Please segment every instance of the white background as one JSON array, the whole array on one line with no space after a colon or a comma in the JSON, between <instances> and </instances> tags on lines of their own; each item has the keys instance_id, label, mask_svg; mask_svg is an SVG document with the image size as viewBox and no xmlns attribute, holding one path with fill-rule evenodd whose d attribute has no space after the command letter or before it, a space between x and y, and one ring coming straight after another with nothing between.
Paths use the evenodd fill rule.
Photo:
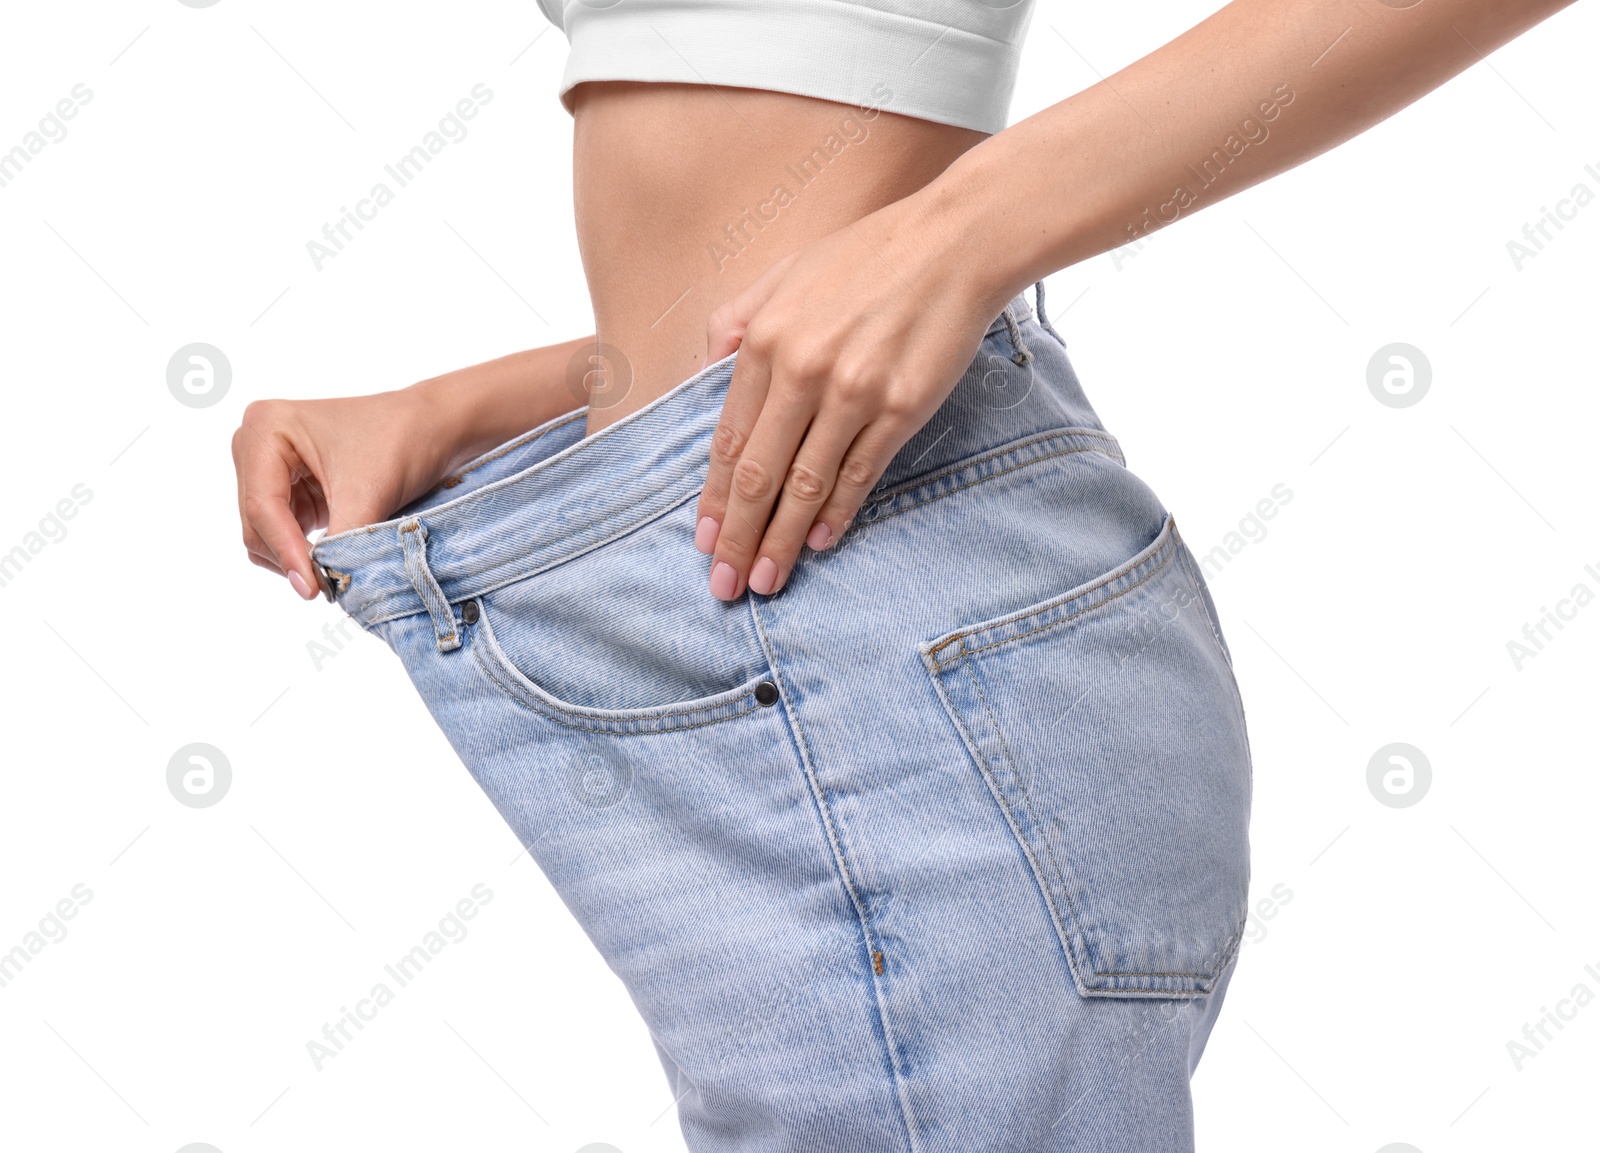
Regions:
<instances>
[{"instance_id":1,"label":"white background","mask_svg":"<svg viewBox=\"0 0 1600 1153\"><path fill-rule=\"evenodd\" d=\"M93 898L0 992L0 1144L32 1150L272 1149L681 1150L664 1075L624 992L451 752L388 650L355 630L319 668L307 647L342 616L244 562L228 439L250 399L366 393L591 330L570 218L570 119L554 98L565 42L526 0L439 4L105 1L7 6L0 28L0 149L9 149L79 82L94 96L0 195L7 481L0 509L0 553L20 543L77 484L93 497L0 593L5 627L5 793L0 812L0 951L18 944L79 883ZM1580 983L1600 995L1600 932L1595 917L1593 690L1600 607L1588 606L1519 670L1506 645L1579 582L1600 594L1600 534L1593 528L1597 205L1585 209L1519 271L1505 245L1581 181L1600 194L1600 115L1591 84L1600 8L1577 5L1355 142L1158 235L1137 254L1107 254L1050 278L1052 308L1090 397L1200 553L1219 543L1280 482L1294 495L1212 581L1246 698L1255 754L1254 894L1293 893L1256 926L1194 1087L1202 1150L1373 1151L1399 1141L1426 1152L1596 1149L1585 1111L1600 1054L1600 1007L1588 1005L1518 1071L1506 1045ZM1113 5L1041 0L1012 112L1017 119L1107 75L1208 14L1205 2ZM434 163L319 273L304 246L480 82L495 97ZM495 894L458 940L319 1073L305 1047L479 882ZM212 809L181 806L166 786L168 758L191 741L216 745L232 765L231 791ZM1432 390L1412 408L1381 405L1367 387L1368 359L1394 340L1416 345L1432 364ZM220 404L191 409L167 391L168 358L194 340L223 349L234 378ZM1419 804L1393 809L1368 792L1368 758L1396 740L1424 750L1434 779Z\"/></svg>"}]
</instances>

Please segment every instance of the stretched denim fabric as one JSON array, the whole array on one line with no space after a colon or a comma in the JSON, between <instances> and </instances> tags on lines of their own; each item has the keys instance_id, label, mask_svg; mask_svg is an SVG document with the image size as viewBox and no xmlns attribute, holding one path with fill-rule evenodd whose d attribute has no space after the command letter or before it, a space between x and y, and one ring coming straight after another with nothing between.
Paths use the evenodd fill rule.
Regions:
<instances>
[{"instance_id":1,"label":"stretched denim fabric","mask_svg":"<svg viewBox=\"0 0 1600 1153\"><path fill-rule=\"evenodd\" d=\"M694 549L695 504L734 358L713 365L638 412L587 438L578 411L492 451L392 520L323 539L313 552L339 604L398 653L434 719L630 992L658 1047L689 1147L697 1153L1175 1153L1193 1148L1189 1082L1225 992L1246 916L1250 766L1244 718L1226 647L1199 569L1162 504L1132 472L1084 396L1058 336L1019 296L1000 317L947 402L901 452L835 547L803 557L783 591L724 604L707 592L707 559Z\"/></svg>"}]
</instances>

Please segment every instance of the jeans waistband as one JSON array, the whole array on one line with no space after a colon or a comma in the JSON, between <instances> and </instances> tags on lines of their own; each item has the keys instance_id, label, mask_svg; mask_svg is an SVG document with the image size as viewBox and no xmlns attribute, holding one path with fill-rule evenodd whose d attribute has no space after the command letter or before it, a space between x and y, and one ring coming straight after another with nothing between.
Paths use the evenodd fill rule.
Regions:
<instances>
[{"instance_id":1,"label":"jeans waistband","mask_svg":"<svg viewBox=\"0 0 1600 1153\"><path fill-rule=\"evenodd\" d=\"M478 472L467 490L451 499L440 489L388 520L320 539L311 554L326 594L365 626L426 611L436 619L442 648L455 634L450 606L547 569L617 539L699 495L706 473L711 441L735 364L736 353L694 375L654 401L590 436L582 435L584 410L563 415L477 459L446 485ZM1037 316L1021 294L992 323L979 354L933 420L904 446L880 481L876 492L1020 437L1052 429L1101 427L1078 388L1058 337L1041 315Z\"/></svg>"}]
</instances>

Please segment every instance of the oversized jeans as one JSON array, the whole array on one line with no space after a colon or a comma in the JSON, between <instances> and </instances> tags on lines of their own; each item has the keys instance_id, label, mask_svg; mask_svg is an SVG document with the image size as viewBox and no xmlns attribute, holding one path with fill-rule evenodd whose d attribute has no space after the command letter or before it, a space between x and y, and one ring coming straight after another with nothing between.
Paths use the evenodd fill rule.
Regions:
<instances>
[{"instance_id":1,"label":"oversized jeans","mask_svg":"<svg viewBox=\"0 0 1600 1153\"><path fill-rule=\"evenodd\" d=\"M830 550L804 555L781 592L723 603L707 592L708 559L693 548L697 500L734 357L709 367L636 413L588 437L579 410L488 453L392 520L322 539L313 550L331 596L398 653L435 721L631 994L654 1039L694 1153L1175 1153L1193 1148L1189 1082L1226 988L1245 920L1251 771L1241 702L1209 593L1170 515L1134 474L1084 396L1057 333L1019 296L996 321L971 366L933 419L902 448L846 533Z\"/></svg>"}]
</instances>

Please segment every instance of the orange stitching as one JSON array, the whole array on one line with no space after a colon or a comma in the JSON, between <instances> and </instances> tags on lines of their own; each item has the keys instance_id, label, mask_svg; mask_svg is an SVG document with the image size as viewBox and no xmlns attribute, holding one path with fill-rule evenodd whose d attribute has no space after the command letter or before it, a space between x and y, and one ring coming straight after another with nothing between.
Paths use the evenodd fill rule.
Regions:
<instances>
[{"instance_id":1,"label":"orange stitching","mask_svg":"<svg viewBox=\"0 0 1600 1153\"><path fill-rule=\"evenodd\" d=\"M1029 630L970 649L963 644L962 655L971 655L1014 642L1028 636L1053 628L1096 610L1133 591L1157 575L1172 558L1170 550L1157 566L1133 584L1069 615ZM1062 608L1121 577L1130 574L1156 557L1159 552L1107 578L1092 588L1067 600L1026 612L1022 616L979 629L966 631L956 638L963 640L979 632L1015 623ZM958 660L959 656L946 661L933 660L938 667ZM947 647L949 642L939 647L939 651Z\"/></svg>"}]
</instances>

